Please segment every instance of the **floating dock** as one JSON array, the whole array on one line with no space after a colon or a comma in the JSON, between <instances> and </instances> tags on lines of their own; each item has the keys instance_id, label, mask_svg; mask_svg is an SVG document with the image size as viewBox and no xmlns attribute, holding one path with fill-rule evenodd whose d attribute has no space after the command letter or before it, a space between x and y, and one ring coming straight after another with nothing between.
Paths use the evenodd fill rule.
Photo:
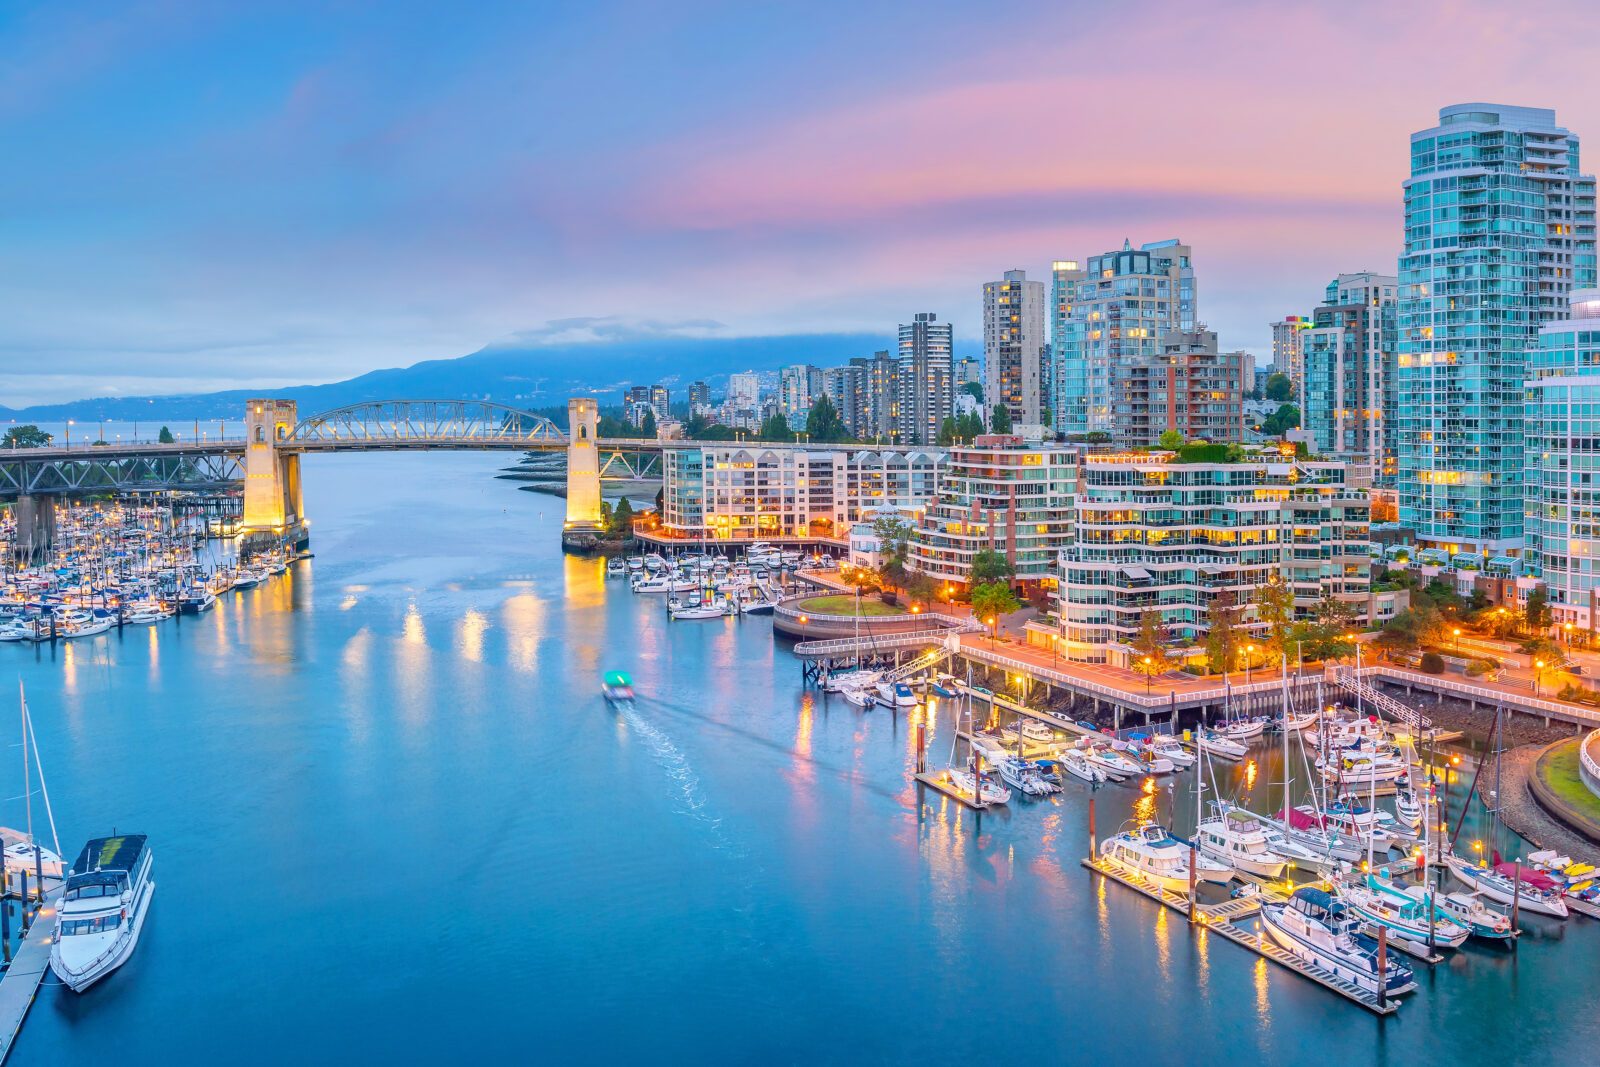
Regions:
<instances>
[{"instance_id":1,"label":"floating dock","mask_svg":"<svg viewBox=\"0 0 1600 1067\"><path fill-rule=\"evenodd\" d=\"M61 884L57 883L56 887L48 892L10 964L0 978L0 1063L8 1056L49 967L50 947L55 933L57 909L62 895Z\"/></svg>"},{"instance_id":2,"label":"floating dock","mask_svg":"<svg viewBox=\"0 0 1600 1067\"><path fill-rule=\"evenodd\" d=\"M1324 969L1308 963L1281 948L1263 935L1250 933L1234 924L1235 920L1244 919L1258 912L1263 898L1272 899L1272 895L1263 893L1253 897L1234 898L1221 904L1197 906L1194 910L1199 925L1302 976L1318 983L1378 1015L1389 1015L1398 1009L1398 998L1389 997L1380 1004L1376 996ZM1082 860L1083 865L1093 871L1118 882L1172 909L1188 915L1190 903L1186 897L1163 889L1135 875L1130 874L1099 858L1093 857Z\"/></svg>"}]
</instances>

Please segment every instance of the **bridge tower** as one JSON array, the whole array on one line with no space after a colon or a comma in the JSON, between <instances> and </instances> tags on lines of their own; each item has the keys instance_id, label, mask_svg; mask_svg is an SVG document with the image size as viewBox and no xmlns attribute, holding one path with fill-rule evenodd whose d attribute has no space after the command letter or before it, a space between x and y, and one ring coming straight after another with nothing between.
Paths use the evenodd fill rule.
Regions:
<instances>
[{"instance_id":1,"label":"bridge tower","mask_svg":"<svg viewBox=\"0 0 1600 1067\"><path fill-rule=\"evenodd\" d=\"M565 539L572 534L591 534L599 530L601 522L600 465L596 437L598 429L598 401L593 398L571 398L568 407L568 432Z\"/></svg>"},{"instance_id":2,"label":"bridge tower","mask_svg":"<svg viewBox=\"0 0 1600 1067\"><path fill-rule=\"evenodd\" d=\"M282 534L301 524L303 509L298 453L279 450L297 423L297 404L290 400L253 399L247 401L244 502L242 526L247 533L267 533Z\"/></svg>"}]
</instances>

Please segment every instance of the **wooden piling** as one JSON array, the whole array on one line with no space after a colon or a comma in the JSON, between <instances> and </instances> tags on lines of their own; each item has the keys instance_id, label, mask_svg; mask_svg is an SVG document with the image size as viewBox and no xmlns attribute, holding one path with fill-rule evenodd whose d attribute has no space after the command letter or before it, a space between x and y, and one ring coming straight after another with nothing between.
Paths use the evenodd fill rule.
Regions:
<instances>
[{"instance_id":1,"label":"wooden piling","mask_svg":"<svg viewBox=\"0 0 1600 1067\"><path fill-rule=\"evenodd\" d=\"M1376 994L1380 1010L1386 1005L1387 997L1387 927L1381 924L1378 927L1377 978L1377 989Z\"/></svg>"}]
</instances>

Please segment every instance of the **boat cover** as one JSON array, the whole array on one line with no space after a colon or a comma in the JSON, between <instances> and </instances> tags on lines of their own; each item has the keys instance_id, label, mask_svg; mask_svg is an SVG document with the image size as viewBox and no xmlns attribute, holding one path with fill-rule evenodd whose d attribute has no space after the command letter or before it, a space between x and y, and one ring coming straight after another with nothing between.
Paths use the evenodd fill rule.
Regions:
<instances>
[{"instance_id":1,"label":"boat cover","mask_svg":"<svg viewBox=\"0 0 1600 1067\"><path fill-rule=\"evenodd\" d=\"M1297 809L1290 809L1287 814L1290 826L1297 830L1303 831L1322 827L1322 820L1307 814ZM1280 821L1285 816L1281 809L1277 817Z\"/></svg>"},{"instance_id":2,"label":"boat cover","mask_svg":"<svg viewBox=\"0 0 1600 1067\"><path fill-rule=\"evenodd\" d=\"M626 673L618 671L611 671L604 674L604 683L609 686L631 686L631 680Z\"/></svg>"},{"instance_id":3,"label":"boat cover","mask_svg":"<svg viewBox=\"0 0 1600 1067\"><path fill-rule=\"evenodd\" d=\"M98 838L89 840L72 865L69 874L76 875L96 870L133 871L146 845L147 835L137 834Z\"/></svg>"},{"instance_id":4,"label":"boat cover","mask_svg":"<svg viewBox=\"0 0 1600 1067\"><path fill-rule=\"evenodd\" d=\"M1557 889L1557 883L1544 873L1524 867L1520 869L1520 877L1524 883L1544 892L1549 892ZM1503 862L1496 865L1494 869L1497 874L1509 879L1515 878L1519 872L1516 864Z\"/></svg>"}]
</instances>

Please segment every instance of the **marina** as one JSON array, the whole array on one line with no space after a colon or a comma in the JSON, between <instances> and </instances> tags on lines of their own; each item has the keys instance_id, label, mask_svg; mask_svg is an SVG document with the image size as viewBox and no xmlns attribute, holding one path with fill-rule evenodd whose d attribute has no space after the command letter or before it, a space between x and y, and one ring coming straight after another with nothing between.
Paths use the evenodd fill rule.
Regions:
<instances>
[{"instance_id":1,"label":"marina","mask_svg":"<svg viewBox=\"0 0 1600 1067\"><path fill-rule=\"evenodd\" d=\"M1334 1055L1359 1055L1369 1039L1335 1013L1371 1011L1256 949L1250 899L1226 897L1213 930L1083 867L1089 799L1105 825L1154 814L1181 836L1192 832L1194 769L1099 786L1065 775L1061 792L970 811L961 798L917 782L918 724L932 777L986 727L991 702L975 674L969 709L964 665L931 666L953 677L908 709L860 706L799 679L798 661L758 615L673 622L663 594L635 594L600 561L550 555L530 567L520 528L539 521L539 497L518 493L519 515L465 474L493 467L475 456L428 459L454 476L453 521L427 519L418 494L379 501L350 490L371 477L371 457L319 465L319 499L341 500L319 520L318 558L199 617L20 655L58 820L78 833L121 821L148 831L162 850L161 901L129 962L78 997L46 981L17 1039L20 1062L62 1054L114 1031L134 1062L158 1062L228 1044L239 1063L268 1062L353 1023L371 1022L371 1054L407 1059L472 1043L514 1057L523 1028L485 1024L534 983L548 993L520 1016L553 1028L554 1048L589 1055L632 1055L639 1043L604 1026L616 1002L592 997L621 967L635 984L673 986L690 967L712 1001L757 994L772 1010L726 1016L708 1037L701 1010L670 996L632 1001L629 1009L661 1054L749 1055L772 1046L813 1047L793 1014L839 1013L852 1044L920 1056L982 1053L962 1007L980 993L999 1003L997 1022L1069 1017L1098 989L1152 998L1161 1010L1144 1043L1149 1056L1279 1056L1310 1032ZM1421 988L1399 1004L1400 1019L1425 1004L1436 1029L1391 1031L1394 1053L1515 1054L1511 1033L1484 1026L1486 1012L1563 1012L1583 1034L1582 1000L1569 976L1600 950L1600 922L1528 915L1516 951L1470 942L1434 969L1413 960ZM415 894L389 884L388 845L395 839L443 841L496 859L471 874L475 890L556 914L580 909L606 939L514 928L452 909L443 920L450 944L417 935ZM1283 741L1270 731L1251 743L1248 758L1211 767L1222 793L1266 814L1278 811ZM381 999L345 996L356 976L381 965L395 988L438 993L441 1025L420 1039L386 1031ZM1038 721L1066 744L1104 732L995 693L997 728ZM265 965L303 975L304 989L265 990L260 1000L224 997L219 976ZM155 784L124 769L130 756L182 763L186 773ZM867 1020L846 1010L861 995L918 1010ZM970 976L929 964L999 955L1013 965ZM474 958L507 960L498 969L519 979L511 988L483 989ZM1468 750L1449 792L1453 824L1460 816L1475 756ZM269 753L269 768L251 777L232 773L237 750ZM329 924L329 893L336 909L360 900L364 930ZM545 803L555 789L573 819L506 815ZM1457 848L1488 838L1476 798ZM631 700L607 701L600 686L621 669ZM186 1026L159 1036L134 1021L182 1016ZM855 935L791 934L796 922L832 932L847 914ZM352 939L348 961L326 955L336 928ZM846 991L822 979L842 966L859 976ZM283 1012L307 1019L305 1033L282 1033ZM243 917L271 913L276 921L258 932ZM386 830L373 837L371 811L385 812ZM1254 955L1209 947L1235 940ZM215 699L224 663L228 700ZM688 915L666 902L698 901Z\"/></svg>"}]
</instances>

